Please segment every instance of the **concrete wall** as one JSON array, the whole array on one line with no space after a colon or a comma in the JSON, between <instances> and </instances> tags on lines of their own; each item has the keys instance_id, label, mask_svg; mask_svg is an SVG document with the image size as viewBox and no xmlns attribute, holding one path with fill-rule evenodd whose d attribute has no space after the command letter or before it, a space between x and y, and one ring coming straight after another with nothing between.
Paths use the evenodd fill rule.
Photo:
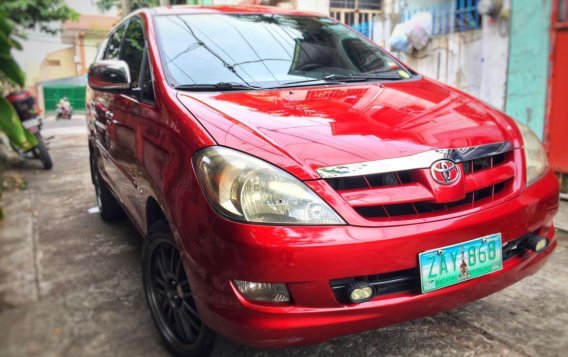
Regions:
<instances>
[{"instance_id":1,"label":"concrete wall","mask_svg":"<svg viewBox=\"0 0 568 357\"><path fill-rule=\"evenodd\" d=\"M516 119L527 124L542 138L543 137L546 106L548 68L549 62L549 35L551 0L513 0L512 5L511 40L510 47L506 112Z\"/></svg>"},{"instance_id":2,"label":"concrete wall","mask_svg":"<svg viewBox=\"0 0 568 357\"><path fill-rule=\"evenodd\" d=\"M482 29L432 37L427 47L408 56L400 55L401 60L420 73L455 87L481 99L499 109L504 110L506 98L509 36L509 19L493 20L484 16ZM390 36L394 27L399 20L396 15L388 13L377 19L374 27L373 40L377 43L384 46ZM418 9L436 2L432 0L409 1L405 8ZM389 8L394 10L396 3L391 3Z\"/></svg>"},{"instance_id":3,"label":"concrete wall","mask_svg":"<svg viewBox=\"0 0 568 357\"><path fill-rule=\"evenodd\" d=\"M73 47L53 52L47 55L41 64L40 77L41 80L48 80L67 77L76 76L77 72L75 60L75 51Z\"/></svg>"},{"instance_id":4,"label":"concrete wall","mask_svg":"<svg viewBox=\"0 0 568 357\"><path fill-rule=\"evenodd\" d=\"M479 98L501 110L505 110L506 95L507 89L507 74L509 50L509 20L505 19L493 20L488 17L484 17L482 28L482 51L480 75L481 82L479 92Z\"/></svg>"},{"instance_id":5,"label":"concrete wall","mask_svg":"<svg viewBox=\"0 0 568 357\"><path fill-rule=\"evenodd\" d=\"M293 0L294 7L299 10L315 12L320 13L325 15L329 15L330 4L330 0Z\"/></svg>"},{"instance_id":6,"label":"concrete wall","mask_svg":"<svg viewBox=\"0 0 568 357\"><path fill-rule=\"evenodd\" d=\"M482 51L483 47L482 40L483 35L481 30L477 30L460 33L453 33L446 35L433 37L428 45L425 49L418 51L407 57L406 63L415 70L427 76L465 91L479 98L482 79L480 75L482 62Z\"/></svg>"}]
</instances>

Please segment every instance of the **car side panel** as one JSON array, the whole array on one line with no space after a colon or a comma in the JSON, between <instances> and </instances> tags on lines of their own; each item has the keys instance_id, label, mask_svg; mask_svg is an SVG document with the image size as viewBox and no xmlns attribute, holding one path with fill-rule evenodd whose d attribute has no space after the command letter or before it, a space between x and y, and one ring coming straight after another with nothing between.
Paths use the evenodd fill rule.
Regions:
<instances>
[{"instance_id":1,"label":"car side panel","mask_svg":"<svg viewBox=\"0 0 568 357\"><path fill-rule=\"evenodd\" d=\"M126 209L136 225L142 228L144 218L140 211L139 207L142 199L138 184L136 180L138 169L136 154L136 130L140 107L139 101L130 96L121 94L115 96L113 106L112 117L108 124L109 130L111 133L109 151L111 160L116 172L113 176L114 182L114 190L119 196L123 205Z\"/></svg>"},{"instance_id":2,"label":"car side panel","mask_svg":"<svg viewBox=\"0 0 568 357\"><path fill-rule=\"evenodd\" d=\"M145 12L138 15L143 18L149 57L149 63L152 71L155 96L155 103L140 102L136 121L135 148L136 164L135 179L140 192L139 199L128 209L137 210L134 214L140 217L140 228L144 233L148 227L146 220L147 203L151 198L158 202L170 225L178 242L181 240L180 229L185 223L193 221L191 205L186 196L195 197L200 189L197 182L193 180L192 155L198 150L204 147L216 144L200 123L177 100L175 91L168 86L160 64L159 53L156 45L152 22Z\"/></svg>"}]
</instances>

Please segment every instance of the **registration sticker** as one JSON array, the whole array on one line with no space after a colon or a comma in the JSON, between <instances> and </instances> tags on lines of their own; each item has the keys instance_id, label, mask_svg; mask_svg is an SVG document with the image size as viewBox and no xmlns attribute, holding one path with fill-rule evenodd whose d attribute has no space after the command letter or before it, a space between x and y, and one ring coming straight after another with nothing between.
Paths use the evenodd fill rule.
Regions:
<instances>
[{"instance_id":1,"label":"registration sticker","mask_svg":"<svg viewBox=\"0 0 568 357\"><path fill-rule=\"evenodd\" d=\"M502 269L502 256L501 233L496 233L490 235L465 242L420 253L419 256L419 262L421 281L421 288L423 293L447 287L465 281L498 271Z\"/></svg>"}]
</instances>

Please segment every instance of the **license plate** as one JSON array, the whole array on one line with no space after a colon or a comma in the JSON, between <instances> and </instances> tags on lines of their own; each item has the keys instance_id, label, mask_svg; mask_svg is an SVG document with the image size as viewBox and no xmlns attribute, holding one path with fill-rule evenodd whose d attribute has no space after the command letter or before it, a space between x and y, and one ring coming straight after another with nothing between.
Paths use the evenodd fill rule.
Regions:
<instances>
[{"instance_id":1,"label":"license plate","mask_svg":"<svg viewBox=\"0 0 568 357\"><path fill-rule=\"evenodd\" d=\"M22 122L22 126L27 129L32 129L30 128L38 127L40 124L39 119L35 118L34 119L30 119Z\"/></svg>"},{"instance_id":2,"label":"license plate","mask_svg":"<svg viewBox=\"0 0 568 357\"><path fill-rule=\"evenodd\" d=\"M479 277L502 269L502 256L501 233L494 234L457 244L428 251L419 254L419 264L421 280L421 288L423 293L428 292L450 286L461 282Z\"/></svg>"}]
</instances>

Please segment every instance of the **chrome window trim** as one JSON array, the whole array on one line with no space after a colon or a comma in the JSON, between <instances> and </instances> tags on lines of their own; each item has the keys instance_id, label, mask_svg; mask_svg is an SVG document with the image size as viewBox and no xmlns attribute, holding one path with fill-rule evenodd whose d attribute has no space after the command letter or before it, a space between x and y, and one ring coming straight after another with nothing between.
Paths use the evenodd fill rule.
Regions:
<instances>
[{"instance_id":1,"label":"chrome window trim","mask_svg":"<svg viewBox=\"0 0 568 357\"><path fill-rule=\"evenodd\" d=\"M417 169L428 168L436 161L443 159L448 159L457 163L505 153L513 149L512 143L508 141L503 142L462 148L436 149L427 151L408 156L372 161L318 168L317 173L324 179L329 178L350 177L376 174Z\"/></svg>"}]
</instances>

